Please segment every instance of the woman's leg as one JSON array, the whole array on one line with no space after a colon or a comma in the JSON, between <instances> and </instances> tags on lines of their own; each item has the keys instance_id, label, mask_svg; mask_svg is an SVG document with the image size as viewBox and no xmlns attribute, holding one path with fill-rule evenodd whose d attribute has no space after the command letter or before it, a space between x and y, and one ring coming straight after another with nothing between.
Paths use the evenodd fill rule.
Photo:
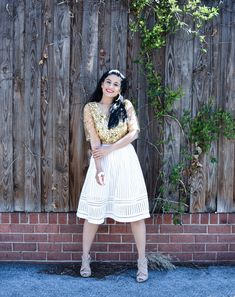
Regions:
<instances>
[{"instance_id":1,"label":"woman's leg","mask_svg":"<svg viewBox=\"0 0 235 297\"><path fill-rule=\"evenodd\" d=\"M141 259L145 258L145 254L146 238L146 230L145 221L143 220L138 220L140 221L132 222L131 221L131 226L132 232L134 236L135 241L138 253L138 258Z\"/></svg>"},{"instance_id":2,"label":"woman's leg","mask_svg":"<svg viewBox=\"0 0 235 297\"><path fill-rule=\"evenodd\" d=\"M146 236L146 228L144 219L139 221L133 222L131 224L132 231L135 239L138 253L138 258L137 265L138 263L137 279L136 277L137 282L143 282L147 280L148 278L148 262L145 256Z\"/></svg>"},{"instance_id":3,"label":"woman's leg","mask_svg":"<svg viewBox=\"0 0 235 297\"><path fill-rule=\"evenodd\" d=\"M88 257L91 247L93 241L99 225L89 223L86 219L83 226L83 255L84 257Z\"/></svg>"},{"instance_id":4,"label":"woman's leg","mask_svg":"<svg viewBox=\"0 0 235 297\"><path fill-rule=\"evenodd\" d=\"M98 228L98 225L89 223L86 219L83 226L83 249L82 262L81 266L80 273L82 277L88 277L91 275L91 271L90 264L91 258L89 254L90 252L91 246Z\"/></svg>"}]
</instances>

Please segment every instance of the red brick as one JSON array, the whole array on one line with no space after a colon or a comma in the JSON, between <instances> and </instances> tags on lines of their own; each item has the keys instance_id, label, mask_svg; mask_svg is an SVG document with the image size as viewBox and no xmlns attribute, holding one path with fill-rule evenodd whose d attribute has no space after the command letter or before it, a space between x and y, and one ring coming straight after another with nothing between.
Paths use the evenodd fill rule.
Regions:
<instances>
[{"instance_id":1,"label":"red brick","mask_svg":"<svg viewBox=\"0 0 235 297\"><path fill-rule=\"evenodd\" d=\"M97 234L98 233L109 233L109 228L108 227L110 226L106 225L103 225L103 224L99 226Z\"/></svg>"},{"instance_id":2,"label":"red brick","mask_svg":"<svg viewBox=\"0 0 235 297\"><path fill-rule=\"evenodd\" d=\"M82 233L83 227L80 225L62 225L58 226L60 227L60 233Z\"/></svg>"},{"instance_id":3,"label":"red brick","mask_svg":"<svg viewBox=\"0 0 235 297\"><path fill-rule=\"evenodd\" d=\"M198 261L207 261L216 260L216 253L194 253L193 256L193 260Z\"/></svg>"},{"instance_id":4,"label":"red brick","mask_svg":"<svg viewBox=\"0 0 235 297\"><path fill-rule=\"evenodd\" d=\"M23 234L0 234L0 241L3 242L22 242L23 240Z\"/></svg>"},{"instance_id":5,"label":"red brick","mask_svg":"<svg viewBox=\"0 0 235 297\"><path fill-rule=\"evenodd\" d=\"M11 233L11 225L9 224L4 224L0 225L0 233Z\"/></svg>"},{"instance_id":6,"label":"red brick","mask_svg":"<svg viewBox=\"0 0 235 297\"><path fill-rule=\"evenodd\" d=\"M105 224L107 224L111 225L112 224L116 224L116 221L111 218L106 218L105 220Z\"/></svg>"},{"instance_id":7,"label":"red brick","mask_svg":"<svg viewBox=\"0 0 235 297\"><path fill-rule=\"evenodd\" d=\"M37 250L36 243L32 244L31 242L31 244L27 243L13 243L13 250L16 251L35 251Z\"/></svg>"},{"instance_id":8,"label":"red brick","mask_svg":"<svg viewBox=\"0 0 235 297\"><path fill-rule=\"evenodd\" d=\"M121 242L126 243L134 243L135 242L133 234L124 234L122 235L121 236Z\"/></svg>"},{"instance_id":9,"label":"red brick","mask_svg":"<svg viewBox=\"0 0 235 297\"><path fill-rule=\"evenodd\" d=\"M82 256L82 252L75 252L77 253L73 252L72 255L72 261L81 261Z\"/></svg>"},{"instance_id":10,"label":"red brick","mask_svg":"<svg viewBox=\"0 0 235 297\"><path fill-rule=\"evenodd\" d=\"M67 213L58 213L58 224L67 224Z\"/></svg>"},{"instance_id":11,"label":"red brick","mask_svg":"<svg viewBox=\"0 0 235 297\"><path fill-rule=\"evenodd\" d=\"M58 252L62 251L62 244L58 244L44 243L39 243L38 246L38 251L46 252L50 251L50 252L54 251L52 252Z\"/></svg>"},{"instance_id":12,"label":"red brick","mask_svg":"<svg viewBox=\"0 0 235 297\"><path fill-rule=\"evenodd\" d=\"M219 216L219 224L227 224L228 222L228 214L224 213L220 213Z\"/></svg>"},{"instance_id":13,"label":"red brick","mask_svg":"<svg viewBox=\"0 0 235 297\"><path fill-rule=\"evenodd\" d=\"M29 220L30 224L38 224L39 222L39 218L38 220L39 214L37 213L30 213L29 216Z\"/></svg>"},{"instance_id":14,"label":"red brick","mask_svg":"<svg viewBox=\"0 0 235 297\"><path fill-rule=\"evenodd\" d=\"M47 234L25 234L24 237L24 242L47 242Z\"/></svg>"},{"instance_id":15,"label":"red brick","mask_svg":"<svg viewBox=\"0 0 235 297\"><path fill-rule=\"evenodd\" d=\"M49 224L57 224L58 222L57 217L57 213L49 213Z\"/></svg>"},{"instance_id":16,"label":"red brick","mask_svg":"<svg viewBox=\"0 0 235 297\"><path fill-rule=\"evenodd\" d=\"M183 214L181 218L181 221L183 225L186 224L190 224L190 215L188 214Z\"/></svg>"},{"instance_id":17,"label":"red brick","mask_svg":"<svg viewBox=\"0 0 235 297\"><path fill-rule=\"evenodd\" d=\"M229 251L235 251L235 244L230 244L229 247Z\"/></svg>"},{"instance_id":18,"label":"red brick","mask_svg":"<svg viewBox=\"0 0 235 297\"><path fill-rule=\"evenodd\" d=\"M208 225L209 221L209 214L207 213L202 213L201 216L201 224L203 224Z\"/></svg>"},{"instance_id":19,"label":"red brick","mask_svg":"<svg viewBox=\"0 0 235 297\"><path fill-rule=\"evenodd\" d=\"M181 252L182 250L181 244L159 244L158 247L158 251L163 252Z\"/></svg>"},{"instance_id":20,"label":"red brick","mask_svg":"<svg viewBox=\"0 0 235 297\"><path fill-rule=\"evenodd\" d=\"M108 248L108 244L101 243L103 244L97 243L93 243L91 249L91 251L98 252L107 252Z\"/></svg>"},{"instance_id":21,"label":"red brick","mask_svg":"<svg viewBox=\"0 0 235 297\"><path fill-rule=\"evenodd\" d=\"M218 242L227 243L225 242L230 243L235 243L235 235L219 235L218 238Z\"/></svg>"},{"instance_id":22,"label":"red brick","mask_svg":"<svg viewBox=\"0 0 235 297\"><path fill-rule=\"evenodd\" d=\"M121 224L117 224L115 225L110 225L110 233L119 233L123 234L124 233L128 233L127 228L129 227L125 224L123 224L119 225ZM99 233L100 233L100 232L98 229Z\"/></svg>"},{"instance_id":23,"label":"red brick","mask_svg":"<svg viewBox=\"0 0 235 297\"><path fill-rule=\"evenodd\" d=\"M235 252L226 252L228 253L224 252L218 252L217 255L217 260L221 261L222 260L230 260L234 261L235 257Z\"/></svg>"},{"instance_id":24,"label":"red brick","mask_svg":"<svg viewBox=\"0 0 235 297\"><path fill-rule=\"evenodd\" d=\"M26 213L20 213L20 223L23 224L21 223L25 224L28 224L29 222L29 215Z\"/></svg>"},{"instance_id":25,"label":"red brick","mask_svg":"<svg viewBox=\"0 0 235 297\"><path fill-rule=\"evenodd\" d=\"M132 244L109 244L109 251L112 252L126 252L130 251L128 252L132 251Z\"/></svg>"},{"instance_id":26,"label":"red brick","mask_svg":"<svg viewBox=\"0 0 235 297\"><path fill-rule=\"evenodd\" d=\"M57 252L56 253L52 252L48 252L47 255L47 260L50 261L71 261L72 259L72 255L71 253Z\"/></svg>"},{"instance_id":27,"label":"red brick","mask_svg":"<svg viewBox=\"0 0 235 297\"><path fill-rule=\"evenodd\" d=\"M228 216L228 224L235 224L235 213L229 213Z\"/></svg>"},{"instance_id":28,"label":"red brick","mask_svg":"<svg viewBox=\"0 0 235 297\"><path fill-rule=\"evenodd\" d=\"M34 225L24 224L12 224L11 227L11 232L14 233L33 233L34 231Z\"/></svg>"},{"instance_id":29,"label":"red brick","mask_svg":"<svg viewBox=\"0 0 235 297\"><path fill-rule=\"evenodd\" d=\"M183 233L183 226L179 225L161 225L160 227L161 233Z\"/></svg>"},{"instance_id":30,"label":"red brick","mask_svg":"<svg viewBox=\"0 0 235 297\"><path fill-rule=\"evenodd\" d=\"M150 253L157 252L158 250L158 246L157 244L147 243L146 246L146 252ZM132 246L134 247L134 252L138 252L137 251L136 245Z\"/></svg>"},{"instance_id":31,"label":"red brick","mask_svg":"<svg viewBox=\"0 0 235 297\"><path fill-rule=\"evenodd\" d=\"M226 233L230 234L231 233L231 229L232 229L230 225L218 225L216 226L208 226L208 233L224 233L222 234Z\"/></svg>"},{"instance_id":32,"label":"red brick","mask_svg":"<svg viewBox=\"0 0 235 297\"><path fill-rule=\"evenodd\" d=\"M66 234L62 233L64 234L48 234L48 242L72 242L72 234Z\"/></svg>"},{"instance_id":33,"label":"red brick","mask_svg":"<svg viewBox=\"0 0 235 297\"><path fill-rule=\"evenodd\" d=\"M170 256L172 260L172 262L191 262L193 258L193 257L192 253L172 253L168 256Z\"/></svg>"},{"instance_id":34,"label":"red brick","mask_svg":"<svg viewBox=\"0 0 235 297\"><path fill-rule=\"evenodd\" d=\"M119 261L119 255L121 254L117 253L96 253L96 261Z\"/></svg>"},{"instance_id":35,"label":"red brick","mask_svg":"<svg viewBox=\"0 0 235 297\"><path fill-rule=\"evenodd\" d=\"M0 251L12 251L12 244L10 243L0 243Z\"/></svg>"},{"instance_id":36,"label":"red brick","mask_svg":"<svg viewBox=\"0 0 235 297\"><path fill-rule=\"evenodd\" d=\"M36 253L28 252L24 252L23 254L22 252L23 260L31 260L29 261L41 260L45 261L46 259L46 253L34 252Z\"/></svg>"},{"instance_id":37,"label":"red brick","mask_svg":"<svg viewBox=\"0 0 235 297\"><path fill-rule=\"evenodd\" d=\"M232 232L234 235L235 231L235 225L233 226L232 227Z\"/></svg>"},{"instance_id":38,"label":"red brick","mask_svg":"<svg viewBox=\"0 0 235 297\"><path fill-rule=\"evenodd\" d=\"M18 261L22 259L22 253L20 252L0 252L0 260L7 261Z\"/></svg>"},{"instance_id":39,"label":"red brick","mask_svg":"<svg viewBox=\"0 0 235 297\"><path fill-rule=\"evenodd\" d=\"M71 252L76 251L74 252L80 251L78 252L82 251L82 244L79 244L75 243L77 244L69 243L65 243L67 244L63 244L63 251Z\"/></svg>"},{"instance_id":40,"label":"red brick","mask_svg":"<svg viewBox=\"0 0 235 297\"><path fill-rule=\"evenodd\" d=\"M205 244L182 244L182 252L196 252L200 251L201 252L205 252Z\"/></svg>"},{"instance_id":41,"label":"red brick","mask_svg":"<svg viewBox=\"0 0 235 297\"><path fill-rule=\"evenodd\" d=\"M155 234L157 235L151 234L147 234L146 237L146 241L149 243L169 243L169 239L170 237L169 235L165 235Z\"/></svg>"},{"instance_id":42,"label":"red brick","mask_svg":"<svg viewBox=\"0 0 235 297\"><path fill-rule=\"evenodd\" d=\"M173 243L194 243L195 241L195 236L193 235L178 234L176 235L170 235L170 242Z\"/></svg>"},{"instance_id":43,"label":"red brick","mask_svg":"<svg viewBox=\"0 0 235 297\"><path fill-rule=\"evenodd\" d=\"M82 236L83 238L82 234L73 234L72 237L72 241L75 242L82 242Z\"/></svg>"},{"instance_id":44,"label":"red brick","mask_svg":"<svg viewBox=\"0 0 235 297\"><path fill-rule=\"evenodd\" d=\"M153 233L160 233L160 225L146 225L146 234ZM165 225L166 227L170 225Z\"/></svg>"},{"instance_id":45,"label":"red brick","mask_svg":"<svg viewBox=\"0 0 235 297\"><path fill-rule=\"evenodd\" d=\"M164 214L163 217L163 224L172 224L173 222L173 214Z\"/></svg>"},{"instance_id":46,"label":"red brick","mask_svg":"<svg viewBox=\"0 0 235 297\"><path fill-rule=\"evenodd\" d=\"M217 242L217 236L215 235L195 235L195 242L210 243Z\"/></svg>"},{"instance_id":47,"label":"red brick","mask_svg":"<svg viewBox=\"0 0 235 297\"><path fill-rule=\"evenodd\" d=\"M191 214L191 224L200 224L200 214L198 213L195 213Z\"/></svg>"},{"instance_id":48,"label":"red brick","mask_svg":"<svg viewBox=\"0 0 235 297\"><path fill-rule=\"evenodd\" d=\"M207 226L195 225L184 225L183 227L184 233L207 233Z\"/></svg>"},{"instance_id":49,"label":"red brick","mask_svg":"<svg viewBox=\"0 0 235 297\"><path fill-rule=\"evenodd\" d=\"M39 216L39 223L43 223L48 224L49 221L48 218L49 213L40 213Z\"/></svg>"},{"instance_id":50,"label":"red brick","mask_svg":"<svg viewBox=\"0 0 235 297\"><path fill-rule=\"evenodd\" d=\"M120 253L120 261L135 262L137 262L138 257L137 253Z\"/></svg>"},{"instance_id":51,"label":"red brick","mask_svg":"<svg viewBox=\"0 0 235 297\"><path fill-rule=\"evenodd\" d=\"M10 213L2 213L1 216L1 223L3 224L7 223L6 224L10 223Z\"/></svg>"},{"instance_id":52,"label":"red brick","mask_svg":"<svg viewBox=\"0 0 235 297\"><path fill-rule=\"evenodd\" d=\"M155 222L154 221L153 217L152 217L145 219L145 224L147 225L151 225Z\"/></svg>"},{"instance_id":53,"label":"red brick","mask_svg":"<svg viewBox=\"0 0 235 297\"><path fill-rule=\"evenodd\" d=\"M163 220L163 218L162 214L156 214L155 221L154 219L154 224L162 224Z\"/></svg>"},{"instance_id":54,"label":"red brick","mask_svg":"<svg viewBox=\"0 0 235 297\"><path fill-rule=\"evenodd\" d=\"M111 234L97 234L97 240L95 241L100 242L115 242L120 243L121 241L121 235Z\"/></svg>"},{"instance_id":55,"label":"red brick","mask_svg":"<svg viewBox=\"0 0 235 297\"><path fill-rule=\"evenodd\" d=\"M40 225L35 225L35 231L33 232L38 233L59 233L59 225L47 224L44 224Z\"/></svg>"},{"instance_id":56,"label":"red brick","mask_svg":"<svg viewBox=\"0 0 235 297\"><path fill-rule=\"evenodd\" d=\"M219 251L228 251L228 249L229 245L227 244L222 244L216 243L218 244L206 244L206 251L216 251L214 252Z\"/></svg>"},{"instance_id":57,"label":"red brick","mask_svg":"<svg viewBox=\"0 0 235 297\"><path fill-rule=\"evenodd\" d=\"M214 213L210 213L210 224L218 224L218 219L219 215Z\"/></svg>"},{"instance_id":58,"label":"red brick","mask_svg":"<svg viewBox=\"0 0 235 297\"><path fill-rule=\"evenodd\" d=\"M10 215L11 219L11 223L15 224L19 224L19 213L11 213Z\"/></svg>"},{"instance_id":59,"label":"red brick","mask_svg":"<svg viewBox=\"0 0 235 297\"><path fill-rule=\"evenodd\" d=\"M68 224L76 224L76 213L68 213Z\"/></svg>"}]
</instances>

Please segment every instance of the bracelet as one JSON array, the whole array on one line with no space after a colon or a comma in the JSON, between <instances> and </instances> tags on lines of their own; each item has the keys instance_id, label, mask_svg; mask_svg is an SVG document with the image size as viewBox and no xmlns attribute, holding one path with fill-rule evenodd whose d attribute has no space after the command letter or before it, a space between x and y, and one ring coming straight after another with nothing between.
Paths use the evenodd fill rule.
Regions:
<instances>
[{"instance_id":1,"label":"bracelet","mask_svg":"<svg viewBox=\"0 0 235 297\"><path fill-rule=\"evenodd\" d=\"M104 176L104 172L102 171L98 173L97 176L99 177Z\"/></svg>"}]
</instances>

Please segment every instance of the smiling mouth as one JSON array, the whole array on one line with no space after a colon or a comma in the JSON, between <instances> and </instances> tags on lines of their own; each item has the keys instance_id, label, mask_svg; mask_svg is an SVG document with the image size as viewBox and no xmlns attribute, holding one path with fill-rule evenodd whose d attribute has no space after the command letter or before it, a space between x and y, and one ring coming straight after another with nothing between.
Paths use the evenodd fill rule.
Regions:
<instances>
[{"instance_id":1,"label":"smiling mouth","mask_svg":"<svg viewBox=\"0 0 235 297\"><path fill-rule=\"evenodd\" d=\"M107 89L105 90L109 93L114 93L114 91Z\"/></svg>"}]
</instances>

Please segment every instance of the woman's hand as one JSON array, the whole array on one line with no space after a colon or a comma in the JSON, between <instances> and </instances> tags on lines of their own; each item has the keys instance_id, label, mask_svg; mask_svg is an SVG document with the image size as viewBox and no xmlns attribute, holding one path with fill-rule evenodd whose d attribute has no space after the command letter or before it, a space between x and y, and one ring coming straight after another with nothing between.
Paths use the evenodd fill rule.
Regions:
<instances>
[{"instance_id":1,"label":"woman's hand","mask_svg":"<svg viewBox=\"0 0 235 297\"><path fill-rule=\"evenodd\" d=\"M99 185L103 185L105 184L104 180L105 182L105 175L103 171L99 171L99 173L97 170L96 175L96 180Z\"/></svg>"},{"instance_id":2,"label":"woman's hand","mask_svg":"<svg viewBox=\"0 0 235 297\"><path fill-rule=\"evenodd\" d=\"M93 158L96 160L100 159L104 157L110 153L112 151L111 146L111 145L109 146L101 147L93 149L92 152Z\"/></svg>"}]
</instances>

